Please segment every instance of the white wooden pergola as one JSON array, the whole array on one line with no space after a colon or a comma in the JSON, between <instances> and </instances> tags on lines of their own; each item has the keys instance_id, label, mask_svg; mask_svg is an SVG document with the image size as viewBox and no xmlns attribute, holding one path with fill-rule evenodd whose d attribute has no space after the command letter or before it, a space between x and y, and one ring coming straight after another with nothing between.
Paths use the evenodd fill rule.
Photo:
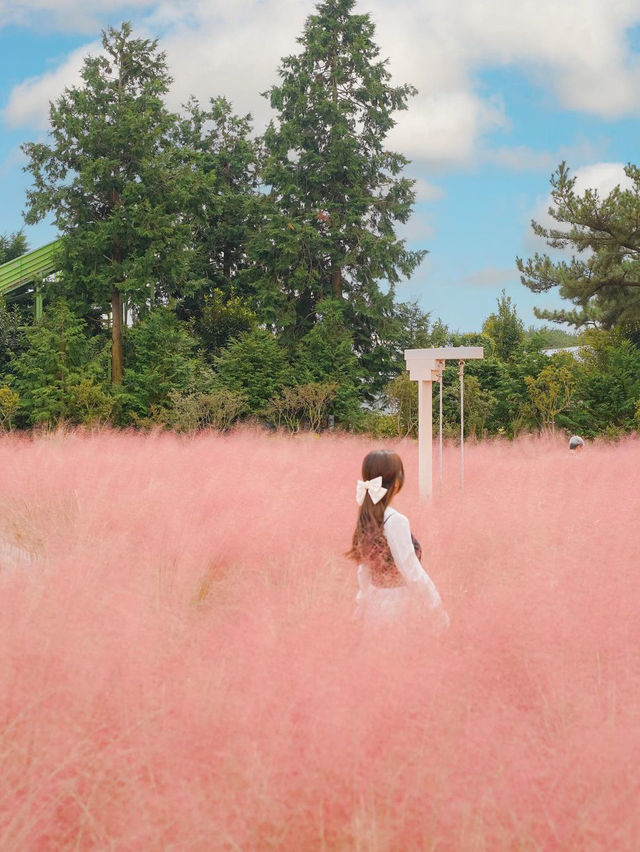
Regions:
<instances>
[{"instance_id":1,"label":"white wooden pergola","mask_svg":"<svg viewBox=\"0 0 640 852\"><path fill-rule=\"evenodd\" d=\"M464 482L464 366L466 360L483 359L483 347L442 347L436 348L405 350L405 359L411 380L418 381L419 453L419 491L421 499L431 498L433 487L432 385L434 381L438 381L440 390L439 399L440 410L439 425L439 480L442 484L442 380L446 360L458 360L460 381L461 473L461 486Z\"/></svg>"}]
</instances>

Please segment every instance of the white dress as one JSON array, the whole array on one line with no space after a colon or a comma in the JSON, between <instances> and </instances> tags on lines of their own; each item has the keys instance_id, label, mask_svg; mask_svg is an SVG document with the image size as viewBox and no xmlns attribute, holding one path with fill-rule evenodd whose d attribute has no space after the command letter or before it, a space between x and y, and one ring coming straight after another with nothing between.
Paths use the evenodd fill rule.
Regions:
<instances>
[{"instance_id":1,"label":"white dress","mask_svg":"<svg viewBox=\"0 0 640 852\"><path fill-rule=\"evenodd\" d=\"M364 562L357 567L358 586L356 616L363 618L369 625L381 625L402 622L413 612L417 611L425 616L435 630L445 630L449 624L449 619L435 585L416 556L408 519L391 507L386 507L384 515L384 533L395 563L406 584L398 587L380 587L373 584L369 566Z\"/></svg>"}]
</instances>

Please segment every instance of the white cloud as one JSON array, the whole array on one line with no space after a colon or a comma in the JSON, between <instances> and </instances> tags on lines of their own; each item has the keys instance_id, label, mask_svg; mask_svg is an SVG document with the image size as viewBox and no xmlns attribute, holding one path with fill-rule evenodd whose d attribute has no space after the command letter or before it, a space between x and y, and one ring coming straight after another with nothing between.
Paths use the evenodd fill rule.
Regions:
<instances>
[{"instance_id":1,"label":"white cloud","mask_svg":"<svg viewBox=\"0 0 640 852\"><path fill-rule=\"evenodd\" d=\"M27 158L18 145L15 147L11 148L0 163L0 177L7 177L11 172L17 168L22 168L27 162Z\"/></svg>"},{"instance_id":2,"label":"white cloud","mask_svg":"<svg viewBox=\"0 0 640 852\"><path fill-rule=\"evenodd\" d=\"M262 129L272 113L266 98L260 94L278 81L277 70L281 57L297 50L295 39L302 29L305 19L313 7L311 0L281 0L277 4L252 0L237 0L231 5L217 0L205 3L195 0L190 3L192 16L199 22L196 27L179 19L162 40L162 49L166 51L170 68L175 79L170 98L171 107L177 108L192 94L204 101L213 96L224 95L232 102L236 112L253 114L257 129ZM166 21L172 9L165 9L158 12Z\"/></svg>"},{"instance_id":3,"label":"white cloud","mask_svg":"<svg viewBox=\"0 0 640 852\"><path fill-rule=\"evenodd\" d=\"M0 27L9 25L26 26L36 26L40 29L56 29L68 32L85 33L93 33L99 28L105 13L116 13L118 9L130 10L134 8L142 9L157 6L157 0L83 0L0 0Z\"/></svg>"},{"instance_id":4,"label":"white cloud","mask_svg":"<svg viewBox=\"0 0 640 852\"><path fill-rule=\"evenodd\" d=\"M577 169L572 173L576 180L575 187L575 192L581 196L587 189L596 190L601 197L608 195L616 186L620 186L621 190L633 188L633 183L624 172L624 163L599 162Z\"/></svg>"},{"instance_id":5,"label":"white cloud","mask_svg":"<svg viewBox=\"0 0 640 852\"><path fill-rule=\"evenodd\" d=\"M525 171L538 172L549 174L563 161L578 165L587 162L591 162L599 156L602 146L595 143L591 140L586 139L570 146L563 146L554 151L548 150L536 150L526 146L502 147L479 151L479 161L493 164L511 171L521 172Z\"/></svg>"},{"instance_id":6,"label":"white cloud","mask_svg":"<svg viewBox=\"0 0 640 852\"><path fill-rule=\"evenodd\" d=\"M503 268L492 266L486 267L468 275L459 281L459 285L494 289L510 283L518 282L519 274L515 265L512 267Z\"/></svg>"},{"instance_id":7,"label":"white cloud","mask_svg":"<svg viewBox=\"0 0 640 852\"><path fill-rule=\"evenodd\" d=\"M40 76L27 79L13 88L4 112L4 117L7 124L13 127L27 126L42 129L48 126L49 102L60 96L65 88L78 84L81 80L80 73L84 57L90 54L94 54L101 50L101 45L97 43L90 43L71 53L63 63L55 69Z\"/></svg>"},{"instance_id":8,"label":"white cloud","mask_svg":"<svg viewBox=\"0 0 640 852\"><path fill-rule=\"evenodd\" d=\"M484 134L510 126L499 93L479 90L477 76L484 68L515 67L555 94L561 106L610 117L639 112L640 64L628 46L627 29L640 22L639 0L507 0L403 0L393 4L386 0L360 0L357 10L370 12L377 27L376 36L383 57L389 57L395 83L412 82L420 92L402 113L388 143L420 163L451 165L471 162L481 148ZM277 81L279 58L300 48L295 41L315 3L309 0L126 0L0 0L0 25L10 21L41 26L45 20L61 30L81 31L96 20L118 23L120 13L136 11L136 26L146 33L160 33L175 81L170 105L177 106L193 93L203 99L219 94L228 95L238 112L252 112L260 129L271 111L259 93ZM75 52L56 70L20 84L12 91L5 117L12 126L44 126L49 101L75 80L80 60L88 48ZM544 153L502 147L494 157L511 168L549 169Z\"/></svg>"},{"instance_id":9,"label":"white cloud","mask_svg":"<svg viewBox=\"0 0 640 852\"><path fill-rule=\"evenodd\" d=\"M638 110L638 101L634 96L640 65L630 52L626 37L626 29L640 22L640 7L635 0L563 0L562 4L553 0L520 0L516 3L505 0L485 0L481 4L471 0L463 0L462 4L451 4L451 14L460 18L458 32L473 55L471 65L483 64L490 60L499 65L517 65L542 79L555 93L563 106L610 117Z\"/></svg>"},{"instance_id":10,"label":"white cloud","mask_svg":"<svg viewBox=\"0 0 640 852\"><path fill-rule=\"evenodd\" d=\"M389 135L388 143L391 148L403 151L410 159L420 162L428 161L432 163L444 165L469 162L472 158L477 140L486 132L506 127L508 123L501 104L497 101L483 101L469 92L460 90L423 96L412 101L409 110L398 116L398 123Z\"/></svg>"},{"instance_id":11,"label":"white cloud","mask_svg":"<svg viewBox=\"0 0 640 852\"><path fill-rule=\"evenodd\" d=\"M416 200L419 202L423 202L427 203L439 200L444 197L444 192L443 188L432 183L422 178L416 178L414 189L416 193Z\"/></svg>"}]
</instances>

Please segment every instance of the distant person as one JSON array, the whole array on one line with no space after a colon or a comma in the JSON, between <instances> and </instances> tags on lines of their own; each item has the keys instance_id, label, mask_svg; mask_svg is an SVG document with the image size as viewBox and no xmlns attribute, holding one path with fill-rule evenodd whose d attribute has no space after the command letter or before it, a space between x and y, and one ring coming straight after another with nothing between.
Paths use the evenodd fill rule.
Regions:
<instances>
[{"instance_id":1,"label":"distant person","mask_svg":"<svg viewBox=\"0 0 640 852\"><path fill-rule=\"evenodd\" d=\"M575 435L570 438L569 443L569 450L578 453L582 452L584 448L584 440L579 436Z\"/></svg>"},{"instance_id":2,"label":"distant person","mask_svg":"<svg viewBox=\"0 0 640 852\"><path fill-rule=\"evenodd\" d=\"M378 450L369 453L364 459L362 467L362 480L357 481L356 500L360 508L351 549L347 555L358 563L357 615L371 625L398 622L417 606L436 629L446 629L450 622L435 585L420 563L422 549L411 533L408 519L390 506L391 502L403 486L404 478L403 464L397 452Z\"/></svg>"}]
</instances>

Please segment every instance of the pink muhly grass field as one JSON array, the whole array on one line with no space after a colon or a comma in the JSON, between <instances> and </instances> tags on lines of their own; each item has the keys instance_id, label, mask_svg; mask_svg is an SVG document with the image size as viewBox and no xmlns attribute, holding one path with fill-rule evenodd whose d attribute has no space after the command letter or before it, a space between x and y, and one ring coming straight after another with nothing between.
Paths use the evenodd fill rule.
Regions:
<instances>
[{"instance_id":1,"label":"pink muhly grass field","mask_svg":"<svg viewBox=\"0 0 640 852\"><path fill-rule=\"evenodd\" d=\"M355 437L286 437L251 432L193 437L105 433L0 438L0 541L27 549L31 559L13 561L0 549L0 844L2 852L65 850L209 852L213 850L395 850L638 850L640 834L640 440L588 446L580 456L570 455L564 440L532 438L467 446L465 492L459 489L458 448L445 448L445 488L425 507L417 498L417 448L411 441L394 444L404 458L408 481L395 505L408 515L424 550L423 562L438 587L451 617L450 632L438 641L417 623L377 636L366 635L352 618L356 567L345 558L356 516L354 492L363 454L379 444Z\"/></svg>"}]
</instances>

